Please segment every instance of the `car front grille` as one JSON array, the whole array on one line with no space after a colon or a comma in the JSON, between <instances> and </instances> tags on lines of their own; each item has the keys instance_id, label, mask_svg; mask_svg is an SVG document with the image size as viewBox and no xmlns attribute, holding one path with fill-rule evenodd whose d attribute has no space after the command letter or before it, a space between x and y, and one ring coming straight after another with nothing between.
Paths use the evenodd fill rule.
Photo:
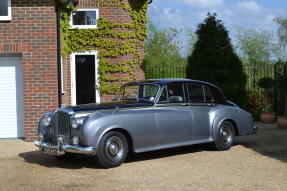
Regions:
<instances>
[{"instance_id":1,"label":"car front grille","mask_svg":"<svg viewBox=\"0 0 287 191\"><path fill-rule=\"evenodd\" d=\"M53 122L52 126L49 127L45 129L44 137L44 141L47 142L52 143L56 143L54 142L55 138L54 128L54 124Z\"/></svg>"},{"instance_id":2,"label":"car front grille","mask_svg":"<svg viewBox=\"0 0 287 191\"><path fill-rule=\"evenodd\" d=\"M54 128L55 136L54 142L56 142L57 137L62 137L65 143L69 143L70 141L70 122L70 117L69 113L65 112L66 111L57 110L55 113L55 124Z\"/></svg>"}]
</instances>

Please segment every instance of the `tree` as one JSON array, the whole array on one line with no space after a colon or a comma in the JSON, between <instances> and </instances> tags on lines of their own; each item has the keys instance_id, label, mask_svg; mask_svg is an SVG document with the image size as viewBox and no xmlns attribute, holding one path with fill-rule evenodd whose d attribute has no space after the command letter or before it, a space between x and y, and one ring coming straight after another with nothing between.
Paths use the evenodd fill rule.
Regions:
<instances>
[{"instance_id":1,"label":"tree","mask_svg":"<svg viewBox=\"0 0 287 191\"><path fill-rule=\"evenodd\" d=\"M228 33L223 24L222 21L217 19L215 14L208 14L206 19L199 25L196 32L198 39L195 44L194 49L188 59L188 75L193 78L210 82L220 87L223 91L228 99L235 102L243 107L245 105L246 95L245 87L246 83L246 77L243 71L242 65L241 61L234 51L229 38Z\"/></svg>"},{"instance_id":2,"label":"tree","mask_svg":"<svg viewBox=\"0 0 287 191\"><path fill-rule=\"evenodd\" d=\"M287 47L287 17L285 18L281 18L277 17L276 19L275 17L275 22L280 25L279 26L277 33L279 41L279 43L280 47L278 48L277 49L279 53L282 56L278 59L285 61L287 60L286 45Z\"/></svg>"},{"instance_id":3,"label":"tree","mask_svg":"<svg viewBox=\"0 0 287 191\"><path fill-rule=\"evenodd\" d=\"M239 32L237 36L237 44L240 54L247 63L253 63L253 64L261 62L268 62L270 61L271 53L271 49L270 42L272 37L271 36L270 32L262 30L255 30L251 29L239 28L238 30Z\"/></svg>"},{"instance_id":4,"label":"tree","mask_svg":"<svg viewBox=\"0 0 287 191\"><path fill-rule=\"evenodd\" d=\"M281 18L277 17L276 19L275 17L275 22L279 24L279 27L277 33L278 31L278 35L281 45L286 48L287 42L287 18Z\"/></svg>"},{"instance_id":5,"label":"tree","mask_svg":"<svg viewBox=\"0 0 287 191\"><path fill-rule=\"evenodd\" d=\"M145 65L147 67L153 67L176 66L185 66L186 64L186 59L181 57L179 43L176 39L180 31L174 28L166 29L161 29L157 27L154 23L150 21L148 24L148 38L146 42Z\"/></svg>"},{"instance_id":6,"label":"tree","mask_svg":"<svg viewBox=\"0 0 287 191\"><path fill-rule=\"evenodd\" d=\"M270 63L272 59L273 60L283 60L285 59L284 52L282 48L278 42L274 37L272 31L269 31L261 29L248 29L240 27L239 29L238 27L237 42L237 46L239 54L242 58L245 63L247 64L266 63Z\"/></svg>"},{"instance_id":7,"label":"tree","mask_svg":"<svg viewBox=\"0 0 287 191\"><path fill-rule=\"evenodd\" d=\"M194 49L194 46L197 40L197 35L196 37L195 31L190 28L187 28L186 32L187 40L187 47L185 55L190 56L192 53Z\"/></svg>"}]
</instances>

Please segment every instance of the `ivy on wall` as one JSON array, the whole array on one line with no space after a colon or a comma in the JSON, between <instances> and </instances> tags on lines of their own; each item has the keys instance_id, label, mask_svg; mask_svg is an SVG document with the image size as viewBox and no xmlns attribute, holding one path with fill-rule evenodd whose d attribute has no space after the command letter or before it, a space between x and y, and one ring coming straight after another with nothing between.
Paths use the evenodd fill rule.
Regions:
<instances>
[{"instance_id":1,"label":"ivy on wall","mask_svg":"<svg viewBox=\"0 0 287 191\"><path fill-rule=\"evenodd\" d=\"M143 42L147 37L147 29L146 27L148 0L129 0L128 4L121 0L98 0L98 8L105 7L122 8L130 14L132 19L132 24L125 23L121 24L112 22L104 18L99 18L98 23L98 28L94 29L70 29L70 18L71 12L75 9L71 5L61 8L61 36L62 52L63 56L66 56L73 52L80 52L96 50L98 51L99 66L99 81L101 94L115 94L119 88L119 85L112 85L108 82L121 82L128 81L135 78L133 71L139 68L142 60L140 51L144 48ZM111 58L115 58L126 55L132 55L132 59L117 62L113 62ZM112 77L113 73L128 73L127 77L120 78Z\"/></svg>"}]
</instances>

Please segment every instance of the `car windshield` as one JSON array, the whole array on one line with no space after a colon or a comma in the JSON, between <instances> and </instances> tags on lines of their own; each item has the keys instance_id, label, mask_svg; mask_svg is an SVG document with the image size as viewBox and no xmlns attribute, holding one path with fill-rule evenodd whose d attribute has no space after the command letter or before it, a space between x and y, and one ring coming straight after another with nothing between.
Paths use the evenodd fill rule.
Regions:
<instances>
[{"instance_id":1,"label":"car windshield","mask_svg":"<svg viewBox=\"0 0 287 191\"><path fill-rule=\"evenodd\" d=\"M154 102L159 89L159 87L158 85L150 84L129 84L122 86L119 91L117 96L117 100L130 100L141 101Z\"/></svg>"}]
</instances>

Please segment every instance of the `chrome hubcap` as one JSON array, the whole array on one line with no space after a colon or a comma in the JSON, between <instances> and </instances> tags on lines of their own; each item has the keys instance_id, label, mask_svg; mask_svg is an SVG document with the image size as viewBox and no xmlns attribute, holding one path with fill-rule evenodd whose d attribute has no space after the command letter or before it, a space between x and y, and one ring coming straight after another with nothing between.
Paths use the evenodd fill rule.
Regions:
<instances>
[{"instance_id":1,"label":"chrome hubcap","mask_svg":"<svg viewBox=\"0 0 287 191\"><path fill-rule=\"evenodd\" d=\"M119 151L119 146L117 144L111 143L113 144L110 144L109 148L109 152L113 155L116 155Z\"/></svg>"},{"instance_id":2,"label":"chrome hubcap","mask_svg":"<svg viewBox=\"0 0 287 191\"><path fill-rule=\"evenodd\" d=\"M232 138L232 133L230 128L228 127L230 126L223 126L220 130L220 138L223 143L227 144L231 142Z\"/></svg>"},{"instance_id":3,"label":"chrome hubcap","mask_svg":"<svg viewBox=\"0 0 287 191\"><path fill-rule=\"evenodd\" d=\"M105 150L106 148L106 153L107 157L111 160L117 160L121 158L123 154L123 143L121 139L119 137L113 136L114 137L110 137L106 143Z\"/></svg>"}]
</instances>

